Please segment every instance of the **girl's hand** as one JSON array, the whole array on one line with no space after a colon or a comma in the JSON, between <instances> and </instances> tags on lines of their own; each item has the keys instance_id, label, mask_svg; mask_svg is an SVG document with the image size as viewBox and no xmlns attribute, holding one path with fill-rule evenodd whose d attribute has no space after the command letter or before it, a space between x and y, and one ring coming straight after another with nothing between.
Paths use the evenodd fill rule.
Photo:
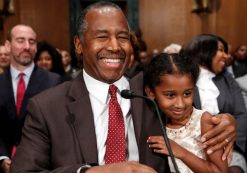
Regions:
<instances>
[{"instance_id":1,"label":"girl's hand","mask_svg":"<svg viewBox=\"0 0 247 173\"><path fill-rule=\"evenodd\" d=\"M163 136L150 136L147 141L149 145L149 148L154 149L152 150L156 153L162 154L169 155L169 153L168 151L165 143L164 138ZM175 142L173 140L169 140L173 153L176 158L180 158L180 159L184 156L185 152L185 149L183 148Z\"/></svg>"}]
</instances>

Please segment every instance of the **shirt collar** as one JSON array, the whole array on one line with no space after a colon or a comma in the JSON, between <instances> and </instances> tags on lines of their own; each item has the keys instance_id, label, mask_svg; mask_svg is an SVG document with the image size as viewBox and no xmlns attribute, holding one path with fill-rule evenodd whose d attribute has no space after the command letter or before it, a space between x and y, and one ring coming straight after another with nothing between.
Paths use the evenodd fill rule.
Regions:
<instances>
[{"instance_id":1,"label":"shirt collar","mask_svg":"<svg viewBox=\"0 0 247 173\"><path fill-rule=\"evenodd\" d=\"M209 78L210 79L214 78L216 75L216 74L212 72L205 68L201 67L200 68L200 76Z\"/></svg>"},{"instance_id":2,"label":"shirt collar","mask_svg":"<svg viewBox=\"0 0 247 173\"><path fill-rule=\"evenodd\" d=\"M85 70L83 68L83 76L87 89L91 95L97 99L101 102L107 104L107 103L109 96L108 92L110 84L99 81L95 79L88 74L87 74ZM126 77L122 76L119 80L113 83L118 89L118 93L124 89L129 89L129 83ZM98 92L95 92L96 91Z\"/></svg>"},{"instance_id":3,"label":"shirt collar","mask_svg":"<svg viewBox=\"0 0 247 173\"><path fill-rule=\"evenodd\" d=\"M10 65L10 70L12 79L18 79L20 73L23 72L28 79L31 77L32 72L35 66L33 61L31 64L31 65L24 70L22 71L17 70L14 66Z\"/></svg>"}]
</instances>

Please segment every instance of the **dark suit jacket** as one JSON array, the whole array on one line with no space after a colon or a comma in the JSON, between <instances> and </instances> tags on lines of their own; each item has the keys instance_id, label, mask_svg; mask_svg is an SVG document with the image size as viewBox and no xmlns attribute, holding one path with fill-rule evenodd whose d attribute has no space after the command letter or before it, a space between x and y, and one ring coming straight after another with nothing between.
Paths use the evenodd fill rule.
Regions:
<instances>
[{"instance_id":1,"label":"dark suit jacket","mask_svg":"<svg viewBox=\"0 0 247 173\"><path fill-rule=\"evenodd\" d=\"M241 62L233 61L232 67L235 78L241 77L242 76L246 74L247 74L247 61L243 62Z\"/></svg>"},{"instance_id":2,"label":"dark suit jacket","mask_svg":"<svg viewBox=\"0 0 247 173\"><path fill-rule=\"evenodd\" d=\"M71 66L70 70L64 73L66 74L63 76L64 81L67 81L73 79L80 73L81 69L73 66Z\"/></svg>"},{"instance_id":3,"label":"dark suit jacket","mask_svg":"<svg viewBox=\"0 0 247 173\"><path fill-rule=\"evenodd\" d=\"M32 98L28 107L29 113L24 124L22 139L12 163L11 168L11 173L20 172L40 172L46 170L50 171L53 170L53 173L74 173L82 164L86 164L98 163L97 147L96 140L95 130L92 110L90 102L89 95L81 74L75 79L64 83L54 88L48 90ZM162 135L161 130L157 118L142 99L133 99L131 102L131 111L139 153L140 162L155 168L158 172L163 173L165 168L166 161L165 157L156 155L148 148L147 141L148 136L153 135ZM137 94L143 94L142 73L130 81L130 88Z\"/></svg>"},{"instance_id":4,"label":"dark suit jacket","mask_svg":"<svg viewBox=\"0 0 247 173\"><path fill-rule=\"evenodd\" d=\"M243 151L245 151L246 140L247 136L247 115L243 98L240 88L236 82L228 72L224 72L223 74L217 75L214 79L213 77L213 81L217 87L219 89L220 93L217 99L219 109L220 113L228 113L232 114L235 118L237 123L237 137L236 142L238 146ZM200 95L199 94L198 88L197 87L195 92L194 99L194 106L199 109L201 109Z\"/></svg>"},{"instance_id":5,"label":"dark suit jacket","mask_svg":"<svg viewBox=\"0 0 247 173\"><path fill-rule=\"evenodd\" d=\"M16 112L16 108L12 83L11 77L10 70L6 71L6 73L0 76L0 156L10 156L13 145L17 145L20 141L21 135L21 131L25 117L27 113L26 109L29 98L46 89L56 85L61 82L61 77L56 74L45 71L37 67L35 67L31 75L25 94L19 117L17 119Z\"/></svg>"}]
</instances>

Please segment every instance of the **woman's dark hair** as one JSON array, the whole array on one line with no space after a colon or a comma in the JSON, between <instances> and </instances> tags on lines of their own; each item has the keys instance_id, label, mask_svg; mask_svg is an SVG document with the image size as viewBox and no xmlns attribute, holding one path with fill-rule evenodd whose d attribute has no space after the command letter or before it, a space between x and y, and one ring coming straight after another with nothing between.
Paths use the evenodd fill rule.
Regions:
<instances>
[{"instance_id":1,"label":"woman's dark hair","mask_svg":"<svg viewBox=\"0 0 247 173\"><path fill-rule=\"evenodd\" d=\"M226 41L222 38L218 36L211 34L200 34L202 35L195 36L187 45L182 48L181 53L182 54L185 56L191 57L193 60L194 61L200 65L206 66L210 70L212 70L212 60L216 54L218 49L218 42L221 42L224 46L224 50L227 54L228 50L228 46Z\"/></svg>"},{"instance_id":2,"label":"woman's dark hair","mask_svg":"<svg viewBox=\"0 0 247 173\"><path fill-rule=\"evenodd\" d=\"M162 75L171 74L190 74L195 85L199 74L199 68L197 64L193 62L194 61L190 58L186 57L179 54L173 54L161 53L157 55L151 60L150 64L147 65L144 70L144 86L148 86L152 89L154 89L154 87L160 83L160 78Z\"/></svg>"},{"instance_id":3,"label":"woman's dark hair","mask_svg":"<svg viewBox=\"0 0 247 173\"><path fill-rule=\"evenodd\" d=\"M45 41L41 41L43 42L39 42L38 45L37 53L36 54L34 60L35 64L39 59L40 55L45 51L47 51L51 57L52 59L52 67L50 71L56 73L60 74L62 77L65 73L64 69L63 67L61 54L57 51L55 47L52 46L52 45Z\"/></svg>"}]
</instances>

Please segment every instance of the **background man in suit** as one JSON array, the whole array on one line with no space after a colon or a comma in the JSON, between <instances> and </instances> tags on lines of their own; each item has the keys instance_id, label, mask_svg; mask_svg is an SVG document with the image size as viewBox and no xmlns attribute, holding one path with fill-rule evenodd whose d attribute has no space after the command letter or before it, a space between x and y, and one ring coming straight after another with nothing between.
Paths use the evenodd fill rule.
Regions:
<instances>
[{"instance_id":1,"label":"background man in suit","mask_svg":"<svg viewBox=\"0 0 247 173\"><path fill-rule=\"evenodd\" d=\"M0 145L0 149L1 171L5 172L5 173L9 172L9 167L11 163L11 152L14 156L15 148L19 144L21 137L21 131L25 117L27 113L26 109L27 103L29 98L40 92L57 84L61 82L60 76L43 70L35 66L33 60L37 49L36 46L36 34L30 26L22 25L16 25L10 30L9 37L5 44L6 48L10 51L11 60L11 64L9 69L5 73L0 76ZM21 81L21 77L20 73L23 73L22 80L22 86L24 86L22 92L18 82ZM20 93L22 93L22 97L20 97Z\"/></svg>"},{"instance_id":2,"label":"background man in suit","mask_svg":"<svg viewBox=\"0 0 247 173\"><path fill-rule=\"evenodd\" d=\"M74 40L77 53L83 57L83 72L75 79L48 90L32 98L28 107L29 113L24 124L22 139L12 163L10 173L41 172L72 173L76 172L99 173L105 172L110 173L141 173L170 172L166 165L166 159L154 154L148 147L147 140L150 135L161 135L159 123L156 117L143 100L139 99L128 100L120 97L120 91L124 89L130 89L137 94L143 94L143 77L142 73L138 74L133 78L128 81L123 75L127 69L133 54L133 49L131 45L129 27L126 19L123 13L119 7L109 2L99 2L90 6L82 12L78 21L78 35ZM117 87L117 100L121 107L121 111L118 110L118 119L124 119L124 144L124 158L115 158L120 160L113 160L112 164L108 164L108 150L111 139L108 138L112 122L111 116L111 106L112 96L108 92L114 85ZM212 138L218 131L222 136L216 136L220 147L225 146L224 138L235 134L234 120L230 116L226 116L206 137ZM121 134L123 127L116 128L117 132L113 138ZM120 146L117 142L114 147ZM116 152L112 156L120 154ZM230 142L232 144L234 140Z\"/></svg>"}]
</instances>

